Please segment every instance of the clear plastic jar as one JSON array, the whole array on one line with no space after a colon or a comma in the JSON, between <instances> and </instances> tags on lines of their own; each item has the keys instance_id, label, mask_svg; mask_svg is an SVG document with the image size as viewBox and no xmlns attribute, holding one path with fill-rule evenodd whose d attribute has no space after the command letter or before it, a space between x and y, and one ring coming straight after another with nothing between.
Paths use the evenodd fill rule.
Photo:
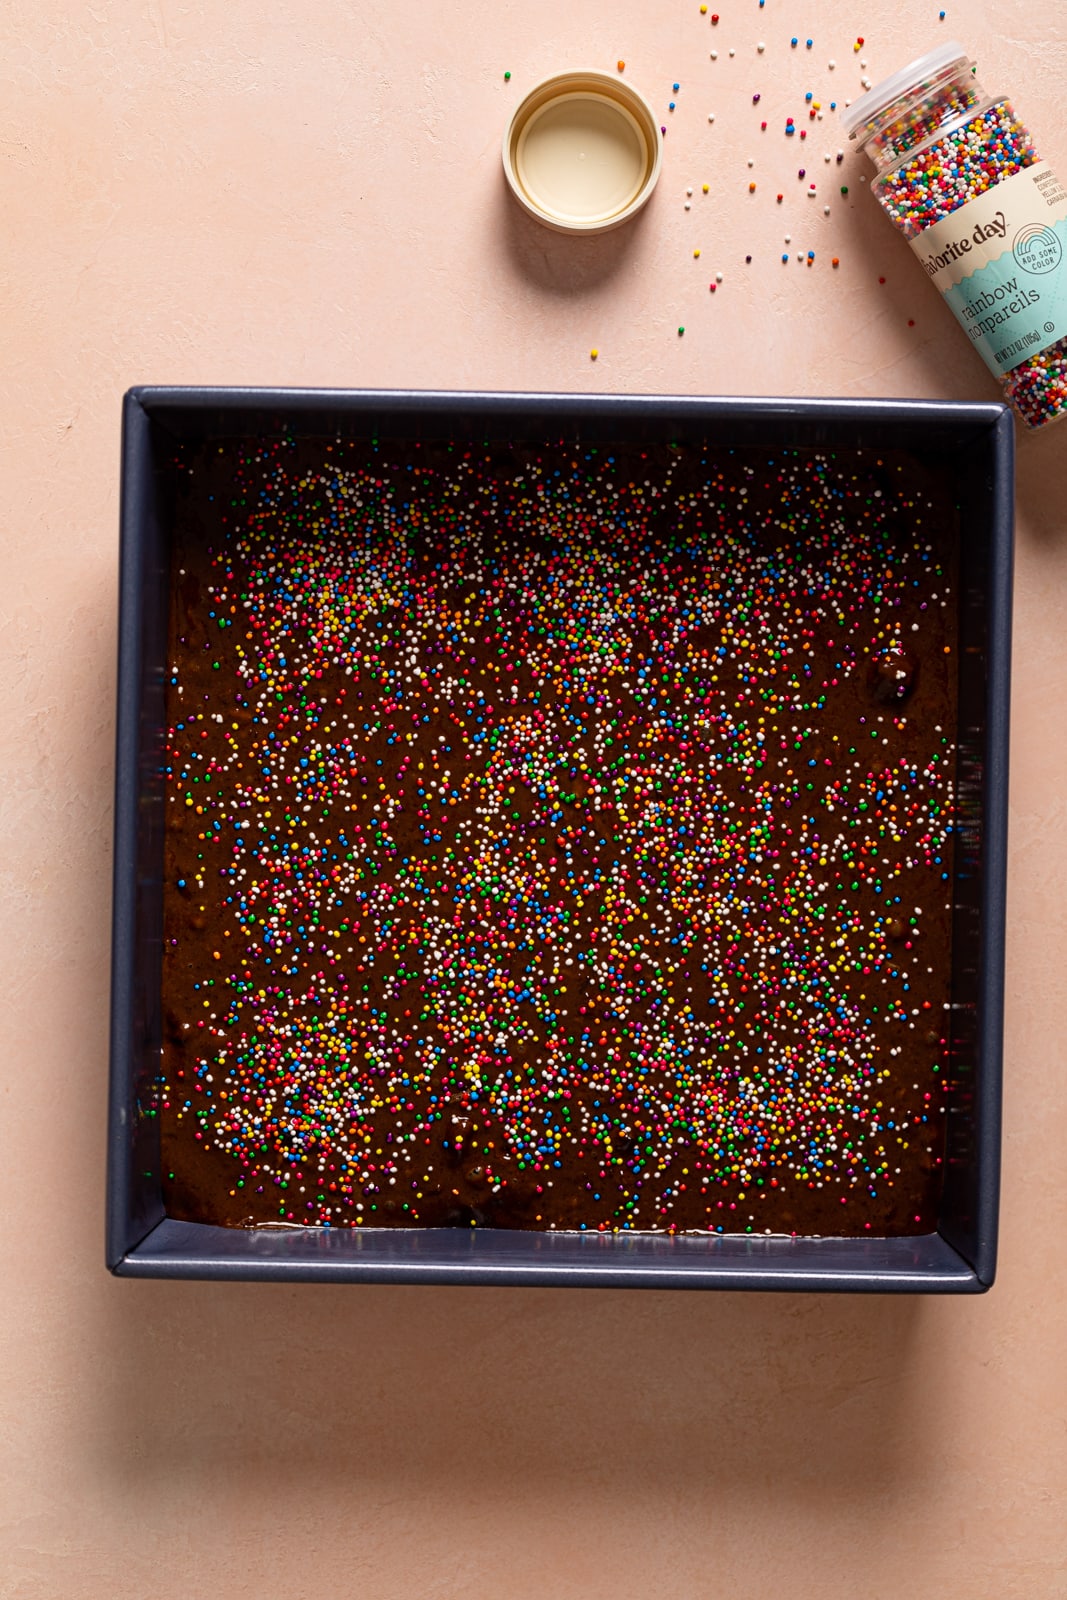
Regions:
<instances>
[{"instance_id":1,"label":"clear plastic jar","mask_svg":"<svg viewBox=\"0 0 1067 1600\"><path fill-rule=\"evenodd\" d=\"M1067 192L1039 156L1026 128L1007 99L984 94L964 47L948 42L870 90L843 113L844 130L865 150L877 170L870 188L950 304L966 333L1003 386L1007 398L1030 427L1039 427L1067 415Z\"/></svg>"}]
</instances>

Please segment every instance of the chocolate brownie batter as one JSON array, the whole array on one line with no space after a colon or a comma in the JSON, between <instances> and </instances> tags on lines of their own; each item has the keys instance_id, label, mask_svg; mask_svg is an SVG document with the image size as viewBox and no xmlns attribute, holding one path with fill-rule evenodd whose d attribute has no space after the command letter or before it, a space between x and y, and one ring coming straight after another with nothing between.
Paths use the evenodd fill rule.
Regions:
<instances>
[{"instance_id":1,"label":"chocolate brownie batter","mask_svg":"<svg viewBox=\"0 0 1067 1600\"><path fill-rule=\"evenodd\" d=\"M230 1225L433 1226L866 1235L930 1232L940 1195L949 982L956 673L955 510L933 474L910 456L857 452L732 452L698 447L245 440L177 449L168 717L163 1058L160 1099L166 1207L171 1216Z\"/></svg>"}]
</instances>

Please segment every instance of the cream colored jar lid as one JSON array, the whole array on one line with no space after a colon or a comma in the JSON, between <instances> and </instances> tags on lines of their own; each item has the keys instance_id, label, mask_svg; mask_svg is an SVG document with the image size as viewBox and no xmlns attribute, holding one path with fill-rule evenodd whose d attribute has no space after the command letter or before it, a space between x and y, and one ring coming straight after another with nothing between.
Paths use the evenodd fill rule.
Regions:
<instances>
[{"instance_id":1,"label":"cream colored jar lid","mask_svg":"<svg viewBox=\"0 0 1067 1600\"><path fill-rule=\"evenodd\" d=\"M517 107L505 132L503 152L505 174L515 195L529 213L560 232L597 233L619 226L644 205L658 180L662 151L661 135L650 107L635 90L604 73L586 71L560 74L536 86Z\"/></svg>"}]
</instances>

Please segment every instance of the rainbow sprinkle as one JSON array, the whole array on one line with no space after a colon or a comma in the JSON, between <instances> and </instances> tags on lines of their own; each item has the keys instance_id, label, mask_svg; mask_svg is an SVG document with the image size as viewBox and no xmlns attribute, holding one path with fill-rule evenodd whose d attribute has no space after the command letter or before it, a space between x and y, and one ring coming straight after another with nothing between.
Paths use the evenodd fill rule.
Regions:
<instances>
[{"instance_id":1,"label":"rainbow sprinkle","mask_svg":"<svg viewBox=\"0 0 1067 1600\"><path fill-rule=\"evenodd\" d=\"M870 187L891 219L907 238L914 239L970 202L1040 160L1032 138L1006 99L983 102L980 88L968 71L923 82L865 128L860 139L880 172ZM1000 379L1006 396L1029 426L1038 428L1067 414L1067 338L1060 338L1027 356Z\"/></svg>"},{"instance_id":2,"label":"rainbow sprinkle","mask_svg":"<svg viewBox=\"0 0 1067 1600\"><path fill-rule=\"evenodd\" d=\"M946 515L901 462L867 454L706 452L684 446L488 445L243 443L180 462L190 513L179 512L166 769L168 812L162 1118L180 1213L182 1154L221 1173L219 1220L313 1225L452 1224L628 1231L923 1232L933 1225L940 1179L953 818L954 604Z\"/></svg>"}]
</instances>

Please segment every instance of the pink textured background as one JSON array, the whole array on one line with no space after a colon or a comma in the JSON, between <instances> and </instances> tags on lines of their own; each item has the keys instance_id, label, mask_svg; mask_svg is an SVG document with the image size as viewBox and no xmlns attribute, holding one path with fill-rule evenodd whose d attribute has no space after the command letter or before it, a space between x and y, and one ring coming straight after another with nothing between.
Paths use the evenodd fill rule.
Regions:
<instances>
[{"instance_id":1,"label":"pink textured background","mask_svg":"<svg viewBox=\"0 0 1067 1600\"><path fill-rule=\"evenodd\" d=\"M135 381L993 397L994 385L860 181L862 159L823 163L842 143L834 117L807 124L802 93L841 100L858 93L857 31L872 82L950 33L971 45L988 87L1012 92L1047 156L1067 170L1067 11L1059 0L943 0L852 0L720 0L717 30L695 0L316 0L8 0L0 16L0 282L4 312L0 622L0 882L5 1029L0 1066L0 1595L6 1600L307 1596L624 1600L631 1596L1027 1600L1067 1596L1065 1032L1067 428L1020 441L1002 1268L992 1295L973 1301L114 1283L101 1262L120 393ZM618 58L670 123L661 189L636 226L598 241L566 241L537 228L505 196L497 151L510 106L542 74ZM787 111L812 130L802 150L820 198L804 199L801 140L780 133ZM784 232L816 263L781 265Z\"/></svg>"}]
</instances>

